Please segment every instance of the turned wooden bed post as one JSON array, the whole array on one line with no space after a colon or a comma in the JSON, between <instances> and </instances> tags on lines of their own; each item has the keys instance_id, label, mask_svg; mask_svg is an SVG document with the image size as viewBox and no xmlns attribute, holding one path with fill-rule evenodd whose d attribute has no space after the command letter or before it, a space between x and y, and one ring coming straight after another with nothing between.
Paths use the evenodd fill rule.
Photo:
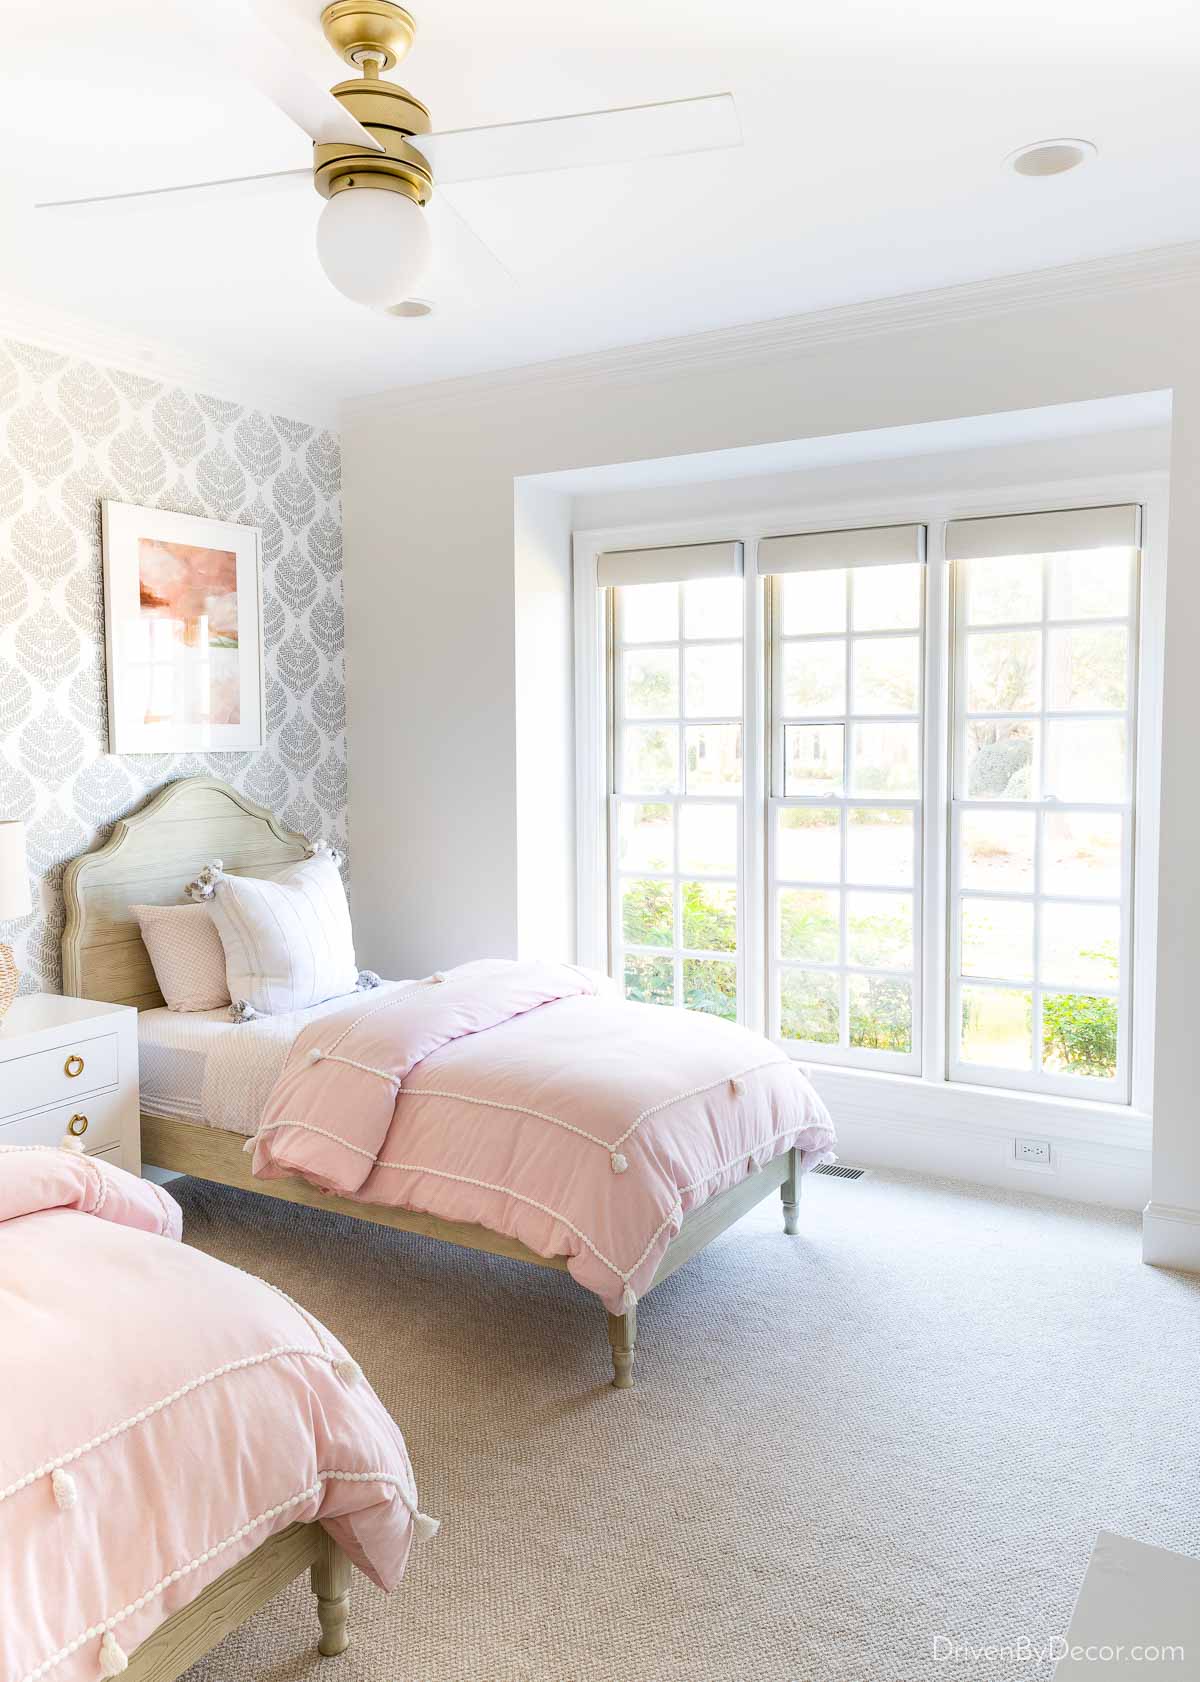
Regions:
<instances>
[{"instance_id":1,"label":"turned wooden bed post","mask_svg":"<svg viewBox=\"0 0 1200 1682\"><path fill-rule=\"evenodd\" d=\"M614 1374L611 1385L616 1388L632 1388L634 1383L632 1372L636 1341L637 1312L636 1307L619 1316L608 1314L608 1330L612 1354Z\"/></svg>"},{"instance_id":2,"label":"turned wooden bed post","mask_svg":"<svg viewBox=\"0 0 1200 1682\"><path fill-rule=\"evenodd\" d=\"M351 1564L348 1558L323 1530L320 1535L318 1556L311 1568L310 1578L312 1590L317 1598L317 1609L321 1632L318 1650L322 1656L335 1656L345 1651L349 1644L348 1623Z\"/></svg>"},{"instance_id":3,"label":"turned wooden bed post","mask_svg":"<svg viewBox=\"0 0 1200 1682\"><path fill-rule=\"evenodd\" d=\"M797 1235L799 1231L799 1203L801 1192L800 1153L796 1147L788 1152L788 1173L781 1186L785 1234L790 1235Z\"/></svg>"}]
</instances>

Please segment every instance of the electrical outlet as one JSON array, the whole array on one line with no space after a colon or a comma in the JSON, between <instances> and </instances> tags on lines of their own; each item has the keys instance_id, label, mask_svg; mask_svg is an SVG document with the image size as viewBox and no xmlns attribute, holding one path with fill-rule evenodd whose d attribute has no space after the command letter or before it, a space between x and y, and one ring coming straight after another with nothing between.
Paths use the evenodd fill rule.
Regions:
<instances>
[{"instance_id":1,"label":"electrical outlet","mask_svg":"<svg viewBox=\"0 0 1200 1682\"><path fill-rule=\"evenodd\" d=\"M1014 1144L1014 1156L1019 1163L1030 1165L1040 1165L1049 1166L1051 1161L1051 1145L1045 1141L1026 1139L1015 1139Z\"/></svg>"}]
</instances>

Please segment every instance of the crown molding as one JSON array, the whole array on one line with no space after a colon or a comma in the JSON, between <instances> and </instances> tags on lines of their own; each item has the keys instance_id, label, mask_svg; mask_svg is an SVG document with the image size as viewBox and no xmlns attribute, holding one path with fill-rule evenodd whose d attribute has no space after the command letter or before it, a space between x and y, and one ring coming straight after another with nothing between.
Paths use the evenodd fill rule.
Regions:
<instances>
[{"instance_id":1,"label":"crown molding","mask_svg":"<svg viewBox=\"0 0 1200 1682\"><path fill-rule=\"evenodd\" d=\"M254 364L234 364L222 358L198 356L162 341L140 338L68 313L44 307L24 297L0 293L0 338L11 338L80 357L135 374L331 428L338 426L338 404L329 394L304 383L279 378L273 370Z\"/></svg>"},{"instance_id":2,"label":"crown molding","mask_svg":"<svg viewBox=\"0 0 1200 1682\"><path fill-rule=\"evenodd\" d=\"M345 399L340 408L341 425L397 415L417 421L433 408L449 408L468 401L504 397L515 390L554 392L583 388L597 380L638 382L650 378L773 359L812 347L981 318L1030 307L1046 306L1181 283L1200 284L1200 240L921 292L835 307L827 310L588 353L544 363L521 365L450 379L398 387Z\"/></svg>"}]
</instances>

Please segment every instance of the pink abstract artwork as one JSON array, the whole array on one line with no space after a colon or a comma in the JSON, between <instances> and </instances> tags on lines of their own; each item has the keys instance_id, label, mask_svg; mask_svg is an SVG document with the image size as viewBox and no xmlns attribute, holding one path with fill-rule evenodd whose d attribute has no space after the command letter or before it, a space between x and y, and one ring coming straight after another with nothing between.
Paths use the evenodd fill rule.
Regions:
<instances>
[{"instance_id":1,"label":"pink abstract artwork","mask_svg":"<svg viewBox=\"0 0 1200 1682\"><path fill-rule=\"evenodd\" d=\"M232 551L138 538L139 599L148 655L142 714L144 723L235 725L241 722L241 682L237 556Z\"/></svg>"}]
</instances>

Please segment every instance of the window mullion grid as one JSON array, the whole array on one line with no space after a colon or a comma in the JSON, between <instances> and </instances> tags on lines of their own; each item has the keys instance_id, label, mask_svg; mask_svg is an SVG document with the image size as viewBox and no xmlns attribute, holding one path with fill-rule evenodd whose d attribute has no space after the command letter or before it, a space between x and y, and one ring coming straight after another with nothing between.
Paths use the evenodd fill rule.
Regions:
<instances>
[{"instance_id":1,"label":"window mullion grid","mask_svg":"<svg viewBox=\"0 0 1200 1682\"><path fill-rule=\"evenodd\" d=\"M839 807L839 959L841 968L839 984L839 1045L849 1053L850 1047L850 985L848 965L848 897L847 893L848 859L849 792L853 777L853 759L857 744L857 727L854 721L854 705L852 659L854 620L854 569L848 566L845 573L846 602L845 606L844 679L845 713L843 739L843 776Z\"/></svg>"},{"instance_id":2,"label":"window mullion grid","mask_svg":"<svg viewBox=\"0 0 1200 1682\"><path fill-rule=\"evenodd\" d=\"M773 915L770 928L771 1026L779 1033L778 992L784 969L794 968L837 976L838 1037L835 1044L798 1043L797 1054L819 1061L921 1072L922 975L923 927L921 923L923 850L923 787L925 708L926 606L924 580L916 626L857 632L854 625L854 587L861 569L846 567L844 581L844 626L842 631L783 638L781 580L773 580L771 671L773 681L770 732L772 760L768 890ZM848 918L850 811L859 808L903 809L910 815L914 870L907 883L864 882L857 885L864 894L906 894L912 910L913 964L909 970L850 962ZM856 714L854 710L853 657L856 642L916 634L920 644L919 681L922 703L911 713ZM840 636L844 642L843 668L844 708L839 714L812 714L802 718L784 717L777 683L784 650L794 642L836 641ZM856 734L864 725L910 723L918 725L918 792L909 796L886 791L861 796L853 792ZM776 862L779 810L807 808L833 808L838 815L837 880L808 883L781 879ZM851 987L852 974L896 980L908 988L912 1004L911 1044L908 1052L876 1052L851 1045ZM778 893L785 888L817 892L836 891L839 903L837 961L807 958L783 959L776 956ZM843 774L838 790L795 797L785 793L784 730L786 725L842 726L844 749Z\"/></svg>"},{"instance_id":3,"label":"window mullion grid","mask_svg":"<svg viewBox=\"0 0 1200 1682\"><path fill-rule=\"evenodd\" d=\"M675 639L628 645L620 635L617 611L609 621L610 760L610 954L620 951L671 962L672 1000L677 1009L687 1003L683 964L689 959L707 959L736 966L739 1020L743 1011L745 846L744 833L745 795L714 793L690 794L687 789L686 740L688 728L733 725L742 730L743 772L745 767L746 719L744 692L736 716L693 717L688 714L686 695L686 655L688 648L738 643L745 661L745 636L686 638L686 581L676 584L677 633ZM681 811L686 805L732 805L737 815L737 852L734 873L705 871L688 877L734 887L737 901L737 951L691 950L684 946L683 911L684 874L681 857ZM673 811L671 870L640 870L630 873L638 878L671 883L671 945L646 946L624 941L620 896L619 809L621 802L670 805ZM675 654L679 697L678 711L673 717L629 718L624 711L623 659L632 650L670 650ZM666 792L630 792L624 788L624 730L631 725L671 728L675 739L674 789Z\"/></svg>"},{"instance_id":4,"label":"window mullion grid","mask_svg":"<svg viewBox=\"0 0 1200 1682\"><path fill-rule=\"evenodd\" d=\"M845 764L839 793L792 798L785 794L785 732L781 680L784 639L782 580L771 578L763 588L747 582L743 639L744 678L742 708L744 775L739 809L738 938L739 1001L747 999L746 977L752 965L762 991L754 1006L770 1031L778 1033L778 983L785 961L779 958L776 937L778 914L778 810L784 806L827 805L838 810L839 914L837 970L840 976L838 1054L858 1062L850 1037L848 894L850 889L849 812L854 805L901 806L911 812L915 870L913 882L914 968L911 979L915 1017L920 986L922 1005L944 1004L945 1028L932 1035L928 1023L921 1042L927 1058L944 1049L947 1063L958 1065L962 985L1023 987L999 978L963 977L961 959L961 907L974 896L1033 903L1030 1074L1012 1083L1042 1090L1068 1091L1061 1079L1042 1070L1045 1005L1048 996L1079 991L1112 997L1112 991L1097 983L1045 983L1043 977L1046 955L1043 911L1047 893L1052 821L1055 814L1112 812L1121 816L1121 893L1118 901L1098 895L1053 892L1048 897L1055 905L1119 905L1121 973L1116 991L1120 1001L1118 1082L1129 1086L1131 1053L1130 1008L1133 935L1130 896L1135 819L1128 788L1125 801L1047 801L1048 727L1061 719L1080 723L1123 720L1127 730L1127 776L1134 782L1135 750L1138 579L1136 562L1131 568L1130 596L1133 604L1128 617L1050 619L1051 565L1045 558L1040 563L1041 619L968 628L966 621L967 566L943 567L936 577L927 572L920 629L924 649L921 760L926 771L941 751L949 785L942 818L928 823L928 801L942 796L941 772L924 786L925 804L884 794L855 798L851 792L857 737L867 722L854 714L854 568L845 568L845 631L804 635L798 641L831 641L844 634ZM970 716L966 711L966 653L971 629L1002 633L1025 629L1038 632L1041 656L1039 705L1025 714L989 715L994 721L1012 724L1025 717L1037 730L1036 795L1031 801L973 800L964 793ZM1122 710L1051 708L1054 692L1050 632L1127 628L1126 705ZM1030 812L1034 821L1031 891L961 887L962 814L974 810ZM673 973L676 1000L682 1002L683 944L679 806L686 798L686 726L730 721L685 719L684 586L678 586L679 632L674 645L679 666L681 700L676 728L679 793L670 799L677 812L673 838ZM610 714L610 757L614 767L612 793L622 785L624 744ZM916 961L918 951L933 951L942 939L948 948L941 980ZM617 800L610 803L610 834L614 855L620 838ZM952 910L948 920L941 910L935 930L932 907L921 903L933 899ZM789 883L785 885L811 892L831 884ZM898 635L894 630L864 631L862 639ZM796 960L800 968L829 969L835 966ZM695 953L697 957L728 961L727 953ZM760 872L756 887L747 893L747 876ZM948 638L953 653L947 667L943 645ZM728 638L696 639L697 644L727 642ZM1095 1088L1070 1086L1085 1098ZM880 719L898 723L902 715L880 715ZM918 1024L914 1020L914 1052L918 1052ZM835 717L806 722L837 724ZM621 930L620 912L609 924ZM618 662L622 644L614 637ZM761 662L756 690L754 669ZM939 1065L926 1060L927 1072Z\"/></svg>"},{"instance_id":5,"label":"window mullion grid","mask_svg":"<svg viewBox=\"0 0 1200 1682\"><path fill-rule=\"evenodd\" d=\"M1052 618L1050 558L1041 561L1042 620L980 627L997 633L1037 629L1041 637L1040 708L1021 715L990 715L996 721L1012 722L1020 716L1037 725L1036 796L1026 802L959 797L959 775L965 764L966 723L988 715L965 713L965 631L957 624L954 644L955 686L954 760L955 792L952 802L952 846L949 892L955 930L959 927L962 905L973 897L1033 902L1032 973L1028 982L962 976L960 948L954 952L953 989L956 1002L961 986L1030 989L1032 1052L1028 1071L1001 1071L980 1065L978 1076L962 1065L955 1024L949 1048L948 1074L953 1078L985 1081L1086 1099L1091 1096L1128 1103L1130 1086L1129 1049L1132 1037L1132 836L1136 818L1133 801L1137 703L1138 628L1136 610L1140 556L1135 553L1131 565L1131 609L1127 618ZM1122 722L1126 732L1126 784L1123 800L1062 800L1046 795L1049 725L1061 721L1077 723ZM1059 630L1117 629L1127 631L1125 707L1080 709L1052 708L1050 633ZM962 813L973 810L1000 812L1027 811L1034 817L1033 883L1030 891L961 888L958 878L958 836ZM1119 975L1115 987L1094 981L1058 982L1044 980L1045 956L1043 913L1047 903L1119 910ZM1072 995L1114 999L1118 1009L1115 1079L1062 1075L1045 1069L1044 1030L1047 999ZM1055 817L1075 814L1119 816L1121 829L1120 896L1052 891L1048 886L1049 826ZM956 609L966 586L955 579Z\"/></svg>"}]
</instances>

